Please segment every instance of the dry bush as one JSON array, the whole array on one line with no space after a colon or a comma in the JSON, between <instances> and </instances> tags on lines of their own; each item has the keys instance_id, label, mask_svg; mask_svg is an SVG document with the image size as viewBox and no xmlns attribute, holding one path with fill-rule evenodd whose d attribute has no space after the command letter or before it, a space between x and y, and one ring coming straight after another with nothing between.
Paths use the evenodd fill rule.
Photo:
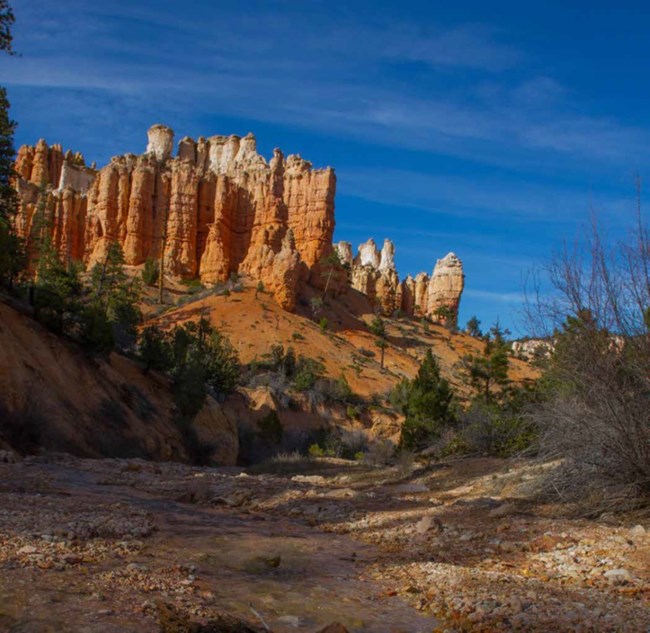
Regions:
<instances>
[{"instance_id":1,"label":"dry bush","mask_svg":"<svg viewBox=\"0 0 650 633\"><path fill-rule=\"evenodd\" d=\"M556 254L547 269L554 293L546 298L538 293L535 301L528 303L529 322L538 329L536 333L554 336L555 346L544 376L545 402L536 409L535 418L541 433L540 443L542 452L549 457L562 459L562 466L554 472L548 486L565 500L581 500L597 512L603 509L646 505L650 500L650 234L640 215L636 226L623 243L608 246L594 221L583 243Z\"/></svg>"}]
</instances>

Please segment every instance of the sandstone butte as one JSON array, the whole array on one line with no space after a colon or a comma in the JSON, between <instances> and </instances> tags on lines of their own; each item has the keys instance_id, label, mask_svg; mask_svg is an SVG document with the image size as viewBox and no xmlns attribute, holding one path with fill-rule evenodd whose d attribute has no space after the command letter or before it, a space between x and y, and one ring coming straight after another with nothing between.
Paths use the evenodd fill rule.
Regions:
<instances>
[{"instance_id":1,"label":"sandstone butte","mask_svg":"<svg viewBox=\"0 0 650 633\"><path fill-rule=\"evenodd\" d=\"M115 157L103 169L86 166L83 156L39 140L35 146L21 146L16 158L16 187L21 201L15 227L27 243L28 250L37 230L36 212L41 194L46 196L47 229L62 257L83 262L87 268L104 259L110 242L121 244L127 265L140 266L149 258L162 261L166 277L177 279L199 278L206 286L226 281L234 272L264 285L284 309L294 310L302 284L323 285L325 260L333 252L335 177L333 168L317 169L298 155L286 156L277 148L269 162L257 153L254 135L182 138L173 157L174 131L158 123L149 129L146 151L141 155L127 154ZM453 253L438 261L430 279L424 272L400 282L394 263L394 245L387 239L380 252L372 239L361 245L355 258L350 243L340 241L334 248L348 271L347 278L329 286L340 293L351 287L366 295L371 305L387 315L401 309L405 314L455 321L464 284L462 264Z\"/></svg>"}]
</instances>

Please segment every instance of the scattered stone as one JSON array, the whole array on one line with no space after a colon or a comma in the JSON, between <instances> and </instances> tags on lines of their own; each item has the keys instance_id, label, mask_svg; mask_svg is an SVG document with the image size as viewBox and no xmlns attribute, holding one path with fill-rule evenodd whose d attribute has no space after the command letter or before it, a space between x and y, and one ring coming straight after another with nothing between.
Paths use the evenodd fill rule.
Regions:
<instances>
[{"instance_id":1,"label":"scattered stone","mask_svg":"<svg viewBox=\"0 0 650 633\"><path fill-rule=\"evenodd\" d=\"M302 624L301 620L298 616L290 615L285 615L278 618L278 621L282 623L282 624L286 624L295 628L299 628Z\"/></svg>"},{"instance_id":2,"label":"scattered stone","mask_svg":"<svg viewBox=\"0 0 650 633\"><path fill-rule=\"evenodd\" d=\"M643 536L647 533L646 532L645 528L641 525L637 525L632 528L631 528L629 533L631 537L636 538Z\"/></svg>"},{"instance_id":3,"label":"scattered stone","mask_svg":"<svg viewBox=\"0 0 650 633\"><path fill-rule=\"evenodd\" d=\"M620 569L616 569L610 570L604 573L604 577L607 579L610 584L615 585L621 585L625 584L632 583L634 579L632 575L628 570L622 568Z\"/></svg>"},{"instance_id":4,"label":"scattered stone","mask_svg":"<svg viewBox=\"0 0 650 633\"><path fill-rule=\"evenodd\" d=\"M505 503L489 511L489 517L494 518L499 518L507 516L514 513L516 511L516 507L511 503Z\"/></svg>"},{"instance_id":5,"label":"scattered stone","mask_svg":"<svg viewBox=\"0 0 650 633\"><path fill-rule=\"evenodd\" d=\"M416 532L421 535L425 534L431 530L442 531L443 527L442 522L437 518L429 516L425 516L416 524L415 528Z\"/></svg>"}]
</instances>

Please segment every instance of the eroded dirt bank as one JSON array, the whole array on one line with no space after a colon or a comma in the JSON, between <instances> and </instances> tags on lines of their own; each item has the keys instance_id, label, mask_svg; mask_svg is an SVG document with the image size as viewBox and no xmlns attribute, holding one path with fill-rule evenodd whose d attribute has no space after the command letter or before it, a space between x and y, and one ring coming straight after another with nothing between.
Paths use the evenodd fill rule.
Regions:
<instances>
[{"instance_id":1,"label":"eroded dirt bank","mask_svg":"<svg viewBox=\"0 0 650 633\"><path fill-rule=\"evenodd\" d=\"M617 525L559 518L517 496L538 466L494 460L467 460L429 467L407 477L398 468L373 468L330 461L279 465L273 474L255 474L131 460L85 460L55 455L0 465L0 631L158 631L157 600L177 605L198 621L220 610L256 621L251 605L275 632L315 631L336 620L352 631L393 632L521 630L525 631L646 631L650 627L649 536L644 525Z\"/></svg>"}]
</instances>

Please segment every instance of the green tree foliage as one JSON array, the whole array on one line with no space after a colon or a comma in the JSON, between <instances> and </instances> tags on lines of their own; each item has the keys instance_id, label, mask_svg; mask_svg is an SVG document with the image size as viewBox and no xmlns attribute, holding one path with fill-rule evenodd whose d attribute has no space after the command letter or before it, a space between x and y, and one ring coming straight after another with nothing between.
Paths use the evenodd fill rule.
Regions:
<instances>
[{"instance_id":1,"label":"green tree foliage","mask_svg":"<svg viewBox=\"0 0 650 633\"><path fill-rule=\"evenodd\" d=\"M387 335L384 321L380 315L375 315L369 326L369 330L376 336L378 337L375 343L380 350L381 353L380 358L380 366L382 370L384 368L385 352L388 346Z\"/></svg>"},{"instance_id":2,"label":"green tree foliage","mask_svg":"<svg viewBox=\"0 0 650 633\"><path fill-rule=\"evenodd\" d=\"M15 153L13 140L16 124L9 116L10 105L5 87L0 87L0 282L11 287L18 274L26 265L26 261L23 244L14 231L12 222L18 208L18 198L11 182L14 175L13 165ZM13 12L7 0L0 0L0 51L5 52L11 55L15 54L12 45L12 29L15 19Z\"/></svg>"},{"instance_id":3,"label":"green tree foliage","mask_svg":"<svg viewBox=\"0 0 650 633\"><path fill-rule=\"evenodd\" d=\"M472 316L467 322L466 327L466 333L473 337L478 338L484 336L480 328L481 322L476 316Z\"/></svg>"},{"instance_id":4,"label":"green tree foliage","mask_svg":"<svg viewBox=\"0 0 650 633\"><path fill-rule=\"evenodd\" d=\"M139 339L138 354L145 367L145 371L152 369L160 371L170 371L173 367L174 356L170 338L164 331L155 326L148 326L142 330Z\"/></svg>"},{"instance_id":5,"label":"green tree foliage","mask_svg":"<svg viewBox=\"0 0 650 633\"><path fill-rule=\"evenodd\" d=\"M150 257L145 260L145 263L141 274L143 282L147 286L155 286L158 280L159 271L158 264L153 258Z\"/></svg>"},{"instance_id":6,"label":"green tree foliage","mask_svg":"<svg viewBox=\"0 0 650 633\"><path fill-rule=\"evenodd\" d=\"M400 442L400 447L411 450L422 449L432 442L439 438L444 430L456 426L456 410L453 392L447 380L441 377L439 365L429 348L417 375L414 380L400 383L396 400L402 403L402 407L406 418L402 427Z\"/></svg>"},{"instance_id":7,"label":"green tree foliage","mask_svg":"<svg viewBox=\"0 0 650 633\"><path fill-rule=\"evenodd\" d=\"M271 347L271 363L273 370L282 372L287 377L292 377L296 370L297 361L296 359L295 350L291 346L287 348L286 353L282 344L276 344Z\"/></svg>"},{"instance_id":8,"label":"green tree foliage","mask_svg":"<svg viewBox=\"0 0 650 633\"><path fill-rule=\"evenodd\" d=\"M537 384L527 386L509 389L500 403L487 403L480 399L476 399L462 416L460 432L453 443L456 451L505 457L524 452L537 451L538 428L530 414L531 408L537 404L540 397Z\"/></svg>"},{"instance_id":9,"label":"green tree foliage","mask_svg":"<svg viewBox=\"0 0 650 633\"><path fill-rule=\"evenodd\" d=\"M336 249L333 249L329 254L321 259L319 263L322 269L321 276L325 280L325 284L323 292L323 298L326 296L333 276L344 268Z\"/></svg>"},{"instance_id":10,"label":"green tree foliage","mask_svg":"<svg viewBox=\"0 0 650 633\"><path fill-rule=\"evenodd\" d=\"M192 322L177 326L169 332L164 332L153 326L143 329L139 339L138 354L146 369L154 369L168 373L174 381L174 394L175 402L181 415L186 418L191 418L202 408L207 392L219 399L235 389L239 375L239 361L236 353L226 338L210 325L206 319L201 318L198 323Z\"/></svg>"},{"instance_id":11,"label":"green tree foliage","mask_svg":"<svg viewBox=\"0 0 650 633\"><path fill-rule=\"evenodd\" d=\"M141 289L137 279L131 279L124 271L124 254L118 242L112 242L109 246L104 260L96 264L91 270L88 301L82 316L82 335L86 343L97 351L108 353L116 343L121 349L127 349L133 345L137 337L137 326L141 321L141 314L137 306Z\"/></svg>"},{"instance_id":12,"label":"green tree foliage","mask_svg":"<svg viewBox=\"0 0 650 633\"><path fill-rule=\"evenodd\" d=\"M371 333L378 337L383 339L386 338L386 332L384 320L379 315L375 315L369 326L368 326Z\"/></svg>"},{"instance_id":13,"label":"green tree foliage","mask_svg":"<svg viewBox=\"0 0 650 633\"><path fill-rule=\"evenodd\" d=\"M441 305L434 310L434 314L438 320L443 322L446 326L454 326L456 319L456 311L449 307L445 305Z\"/></svg>"},{"instance_id":14,"label":"green tree foliage","mask_svg":"<svg viewBox=\"0 0 650 633\"><path fill-rule=\"evenodd\" d=\"M489 404L497 399L509 382L508 374L509 362L509 346L505 338L508 332L500 327L498 323L491 328L485 340L482 355L474 355L470 354L463 357L462 364L468 384L475 391L476 397L480 398L484 403Z\"/></svg>"},{"instance_id":15,"label":"green tree foliage","mask_svg":"<svg viewBox=\"0 0 650 633\"><path fill-rule=\"evenodd\" d=\"M293 384L295 389L299 391L307 391L315 386L316 382L324 373L325 368L323 364L313 359L301 356L297 360Z\"/></svg>"},{"instance_id":16,"label":"green tree foliage","mask_svg":"<svg viewBox=\"0 0 650 633\"><path fill-rule=\"evenodd\" d=\"M8 0L0 0L0 51L6 52L11 55L15 54L12 44L13 40L11 29L15 21L15 17L9 4Z\"/></svg>"},{"instance_id":17,"label":"green tree foliage","mask_svg":"<svg viewBox=\"0 0 650 633\"><path fill-rule=\"evenodd\" d=\"M66 267L61 260L56 250L47 237L38 262L34 296L35 317L54 331L60 334L67 333L76 321L76 317L79 313L82 287L79 277L79 270L75 267Z\"/></svg>"},{"instance_id":18,"label":"green tree foliage","mask_svg":"<svg viewBox=\"0 0 650 633\"><path fill-rule=\"evenodd\" d=\"M15 153L13 139L16 123L9 118L9 103L5 89L0 86L0 282L11 286L18 273L25 267L26 263L22 240L17 236L13 228L13 220L18 208L18 200L17 195L12 185L14 157ZM10 47L11 37L5 22L6 11L10 11L5 3L0 0L0 50L8 50L6 46Z\"/></svg>"}]
</instances>

